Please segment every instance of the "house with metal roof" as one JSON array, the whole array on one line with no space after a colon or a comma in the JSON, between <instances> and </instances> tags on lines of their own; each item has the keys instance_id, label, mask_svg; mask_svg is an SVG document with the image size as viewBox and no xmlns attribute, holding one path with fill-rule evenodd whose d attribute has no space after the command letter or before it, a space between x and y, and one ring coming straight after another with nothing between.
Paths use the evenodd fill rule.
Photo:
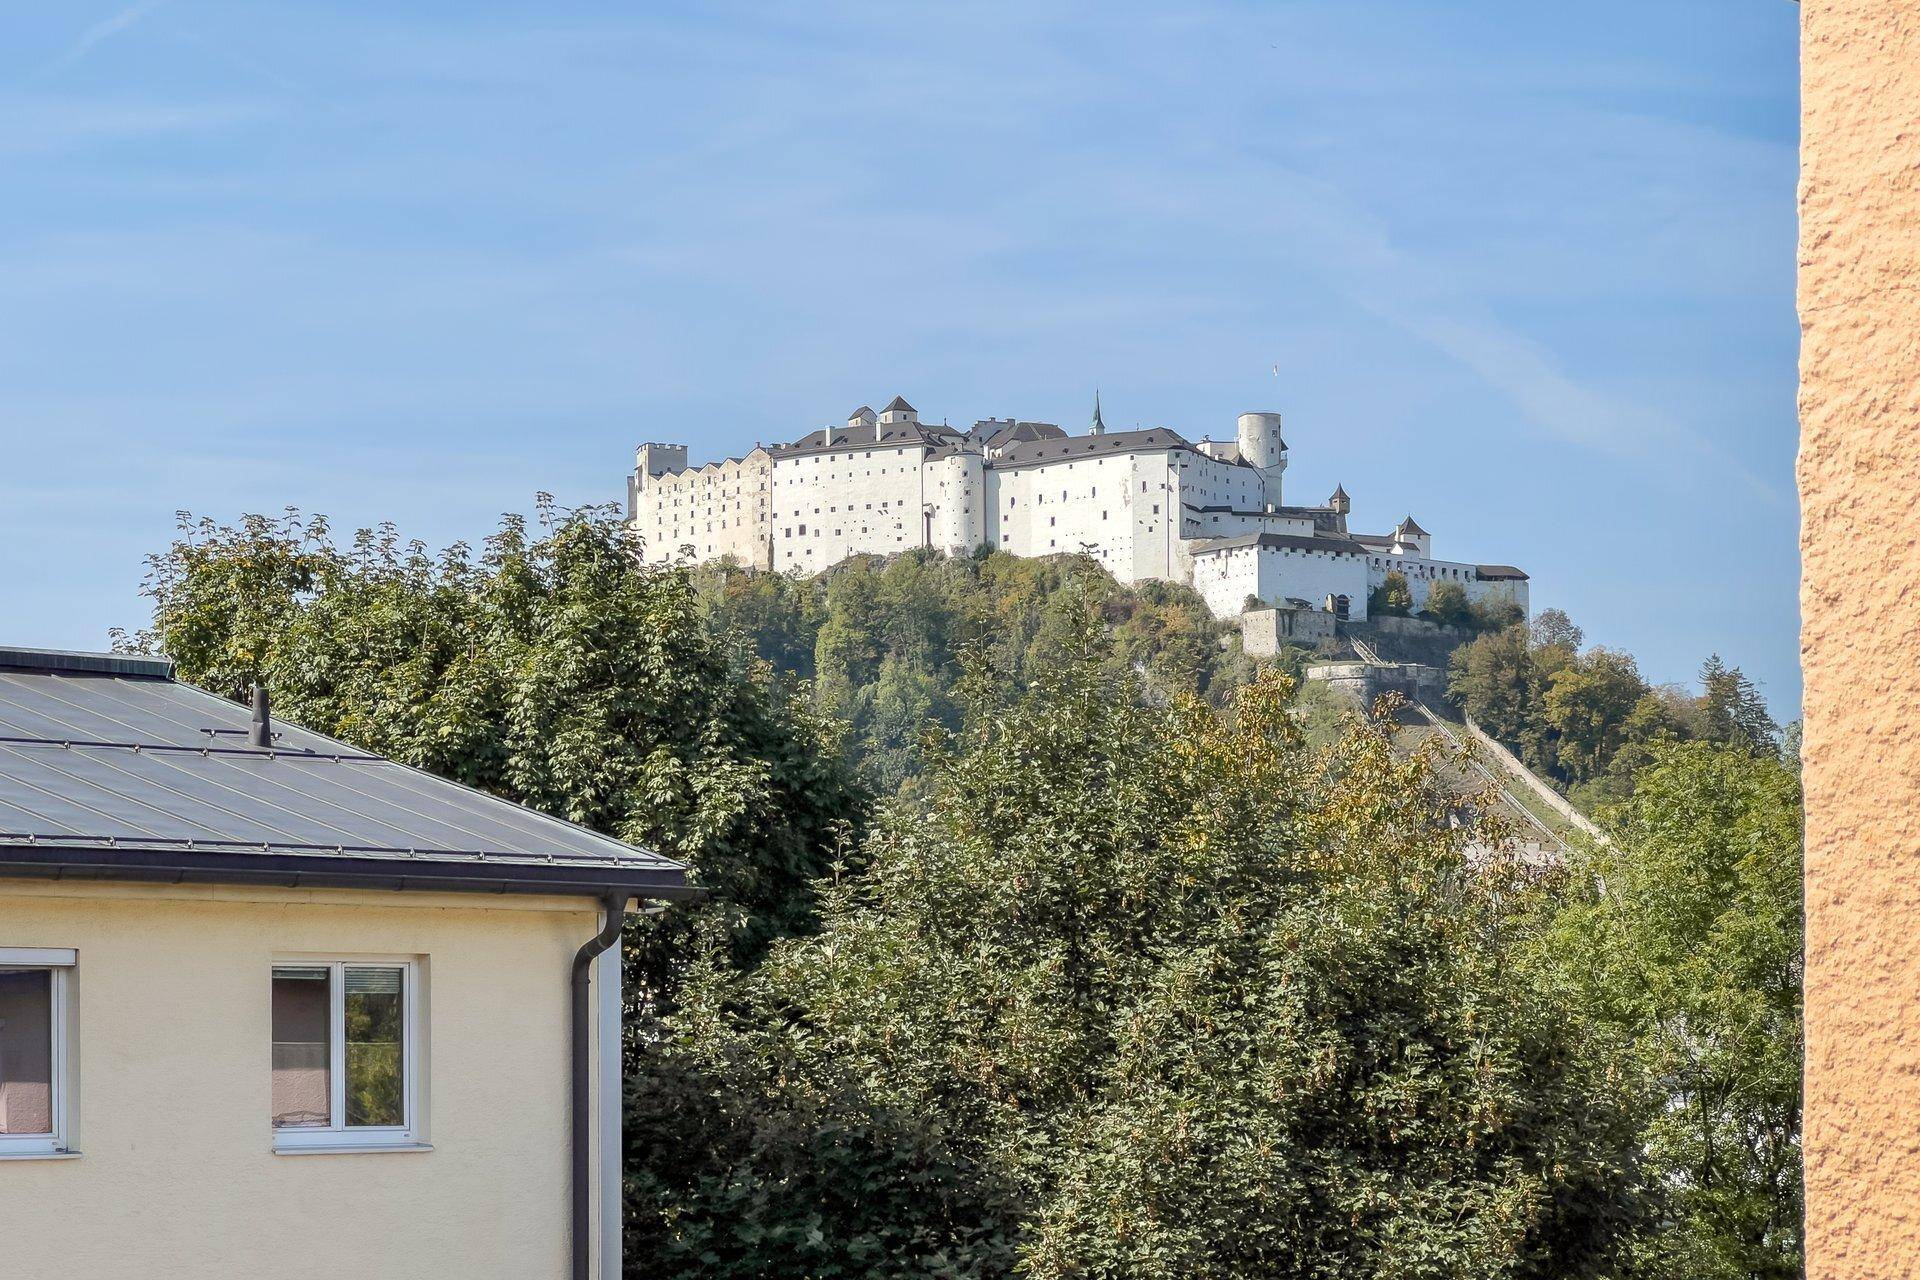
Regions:
<instances>
[{"instance_id":1,"label":"house with metal roof","mask_svg":"<svg viewBox=\"0 0 1920 1280\"><path fill-rule=\"evenodd\" d=\"M177 681L166 659L0 648L0 1237L12 1275L110 1276L613 1277L620 1275L620 928L632 907L688 897L686 871L666 858L274 719L263 692L249 709Z\"/></svg>"}]
</instances>

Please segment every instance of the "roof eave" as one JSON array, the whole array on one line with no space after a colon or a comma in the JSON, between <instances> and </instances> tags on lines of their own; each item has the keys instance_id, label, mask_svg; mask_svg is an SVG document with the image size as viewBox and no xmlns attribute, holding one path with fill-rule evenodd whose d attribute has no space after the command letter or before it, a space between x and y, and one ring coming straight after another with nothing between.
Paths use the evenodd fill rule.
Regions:
<instances>
[{"instance_id":1,"label":"roof eave","mask_svg":"<svg viewBox=\"0 0 1920 1280\"><path fill-rule=\"evenodd\" d=\"M621 891L638 898L669 901L691 900L704 894L680 870L602 865L535 864L345 856L331 853L299 854L82 846L37 841L34 845L0 845L0 878L119 880L144 882L197 883L294 888L330 888L600 897Z\"/></svg>"}]
</instances>

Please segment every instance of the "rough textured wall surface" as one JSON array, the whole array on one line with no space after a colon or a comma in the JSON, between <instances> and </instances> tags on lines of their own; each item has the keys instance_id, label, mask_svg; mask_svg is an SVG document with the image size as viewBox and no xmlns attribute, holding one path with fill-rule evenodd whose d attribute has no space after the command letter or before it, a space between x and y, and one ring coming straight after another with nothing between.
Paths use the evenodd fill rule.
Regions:
<instances>
[{"instance_id":1,"label":"rough textured wall surface","mask_svg":"<svg viewBox=\"0 0 1920 1280\"><path fill-rule=\"evenodd\" d=\"M1920 72L1920 0L1804 0L1802 7L1803 132L1798 305L1802 321L1801 454L1808 914L1806 1129L1808 1275L1823 1280L1920 1275L1920 536Z\"/></svg>"}]
</instances>

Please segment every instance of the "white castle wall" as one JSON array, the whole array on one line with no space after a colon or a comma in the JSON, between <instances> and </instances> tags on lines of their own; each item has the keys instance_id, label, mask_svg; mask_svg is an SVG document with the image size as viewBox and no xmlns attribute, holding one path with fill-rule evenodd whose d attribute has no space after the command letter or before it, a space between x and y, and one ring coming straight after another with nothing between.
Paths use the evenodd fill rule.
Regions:
<instances>
[{"instance_id":1,"label":"white castle wall","mask_svg":"<svg viewBox=\"0 0 1920 1280\"><path fill-rule=\"evenodd\" d=\"M1471 600L1506 598L1529 607L1525 578L1482 580L1475 565L1431 559L1431 538L1404 526L1393 535L1368 539L1361 552L1271 545L1210 549L1206 540L1258 533L1327 540L1345 535L1316 533L1316 519L1343 530L1345 507L1278 510L1287 458L1276 414L1242 415L1236 442L1193 446L1159 432L1138 449L1110 439L1105 450L1021 463L1019 452L997 448L991 460L959 432L920 427L910 408L876 415L864 411L816 439L836 440L831 448L765 451L689 470L684 445L641 445L629 483L632 523L650 561L733 559L804 576L821 572L857 554L889 555L925 546L961 556L985 544L1017 555L1088 554L1124 583L1154 580L1190 582L1219 616L1238 616L1249 594L1265 600L1304 599L1319 607L1330 596L1347 596L1351 617L1365 618L1368 592L1396 570L1406 576L1418 611L1436 581L1457 581ZM905 443L882 442L888 430L909 434ZM1261 469L1239 462L1245 455L1269 464Z\"/></svg>"},{"instance_id":2,"label":"white castle wall","mask_svg":"<svg viewBox=\"0 0 1920 1280\"><path fill-rule=\"evenodd\" d=\"M915 445L842 449L773 459L771 495L774 568L811 576L857 554L890 554L923 546L927 536L922 514L928 491L923 466L926 446Z\"/></svg>"},{"instance_id":3,"label":"white castle wall","mask_svg":"<svg viewBox=\"0 0 1920 1280\"><path fill-rule=\"evenodd\" d=\"M1193 586L1217 616L1229 617L1241 614L1250 595L1269 603L1291 598L1305 600L1318 609L1330 597L1347 596L1349 617L1357 621L1367 618L1367 568L1361 556L1286 548L1250 545L1203 552L1193 556Z\"/></svg>"},{"instance_id":4,"label":"white castle wall","mask_svg":"<svg viewBox=\"0 0 1920 1280\"><path fill-rule=\"evenodd\" d=\"M757 449L742 459L729 459L697 468L650 472L650 464L660 464L651 444L640 449L630 491L632 528L640 537L643 557L652 562L667 563L690 557L698 561L730 557L740 564L764 569L773 567L769 536L770 459L764 449ZM685 447L673 447L681 467L685 466Z\"/></svg>"},{"instance_id":5,"label":"white castle wall","mask_svg":"<svg viewBox=\"0 0 1920 1280\"><path fill-rule=\"evenodd\" d=\"M1165 448L987 470L988 544L1017 555L1087 554L1093 557L1123 583L1171 576L1173 474Z\"/></svg>"}]
</instances>

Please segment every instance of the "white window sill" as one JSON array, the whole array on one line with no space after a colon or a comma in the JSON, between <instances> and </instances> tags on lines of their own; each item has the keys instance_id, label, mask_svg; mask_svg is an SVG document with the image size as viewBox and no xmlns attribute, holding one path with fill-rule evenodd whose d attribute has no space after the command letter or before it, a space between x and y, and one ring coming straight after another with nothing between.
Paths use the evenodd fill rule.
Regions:
<instances>
[{"instance_id":1,"label":"white window sill","mask_svg":"<svg viewBox=\"0 0 1920 1280\"><path fill-rule=\"evenodd\" d=\"M429 1152L434 1149L429 1143L374 1143L345 1141L337 1144L288 1146L274 1145L273 1154L281 1156L294 1156L383 1153L414 1153Z\"/></svg>"},{"instance_id":2,"label":"white window sill","mask_svg":"<svg viewBox=\"0 0 1920 1280\"><path fill-rule=\"evenodd\" d=\"M0 1150L0 1161L34 1161L79 1159L82 1153L72 1150L33 1151L12 1151Z\"/></svg>"}]
</instances>

